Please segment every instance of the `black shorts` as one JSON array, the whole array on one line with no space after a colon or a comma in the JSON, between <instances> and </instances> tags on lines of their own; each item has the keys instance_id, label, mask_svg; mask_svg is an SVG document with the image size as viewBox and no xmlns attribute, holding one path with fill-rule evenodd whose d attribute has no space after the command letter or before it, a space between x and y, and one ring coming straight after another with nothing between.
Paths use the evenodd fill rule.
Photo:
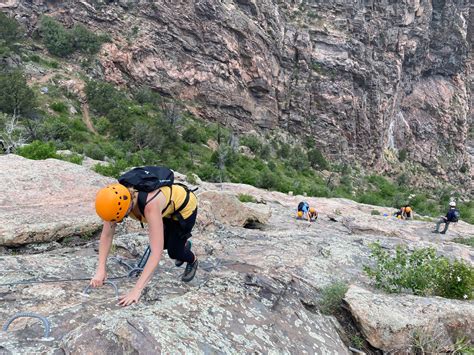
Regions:
<instances>
[{"instance_id":1,"label":"black shorts","mask_svg":"<svg viewBox=\"0 0 474 355\"><path fill-rule=\"evenodd\" d=\"M192 236L191 232L195 224L197 215L197 207L194 212L187 218L180 221L175 220L170 218L163 218L164 230L164 249L168 249L167 246L174 241L181 240L185 241Z\"/></svg>"}]
</instances>

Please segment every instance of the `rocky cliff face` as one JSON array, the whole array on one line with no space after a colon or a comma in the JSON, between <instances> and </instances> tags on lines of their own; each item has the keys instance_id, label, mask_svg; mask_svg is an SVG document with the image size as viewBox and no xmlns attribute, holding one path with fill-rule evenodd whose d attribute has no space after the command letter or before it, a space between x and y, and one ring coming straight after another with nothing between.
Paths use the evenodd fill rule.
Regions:
<instances>
[{"instance_id":1,"label":"rocky cliff face","mask_svg":"<svg viewBox=\"0 0 474 355\"><path fill-rule=\"evenodd\" d=\"M242 131L258 128L265 130L281 129L299 137L308 135L315 138L317 146L333 159L350 162L355 158L365 165L379 171L391 169L390 160L398 150L406 149L409 159L425 166L434 174L446 178L448 173L454 173L464 183L470 178L470 160L467 148L471 96L469 55L472 41L472 10L467 0L331 1L228 0L220 1L201 0L192 2L104 1L35 1L5 1L4 6L34 31L39 14L46 13L67 24L82 22L94 29L109 33L114 42L105 45L95 73L110 81L123 85L146 84L164 95L185 100L190 110L207 119L220 121Z\"/></svg>"}]
</instances>

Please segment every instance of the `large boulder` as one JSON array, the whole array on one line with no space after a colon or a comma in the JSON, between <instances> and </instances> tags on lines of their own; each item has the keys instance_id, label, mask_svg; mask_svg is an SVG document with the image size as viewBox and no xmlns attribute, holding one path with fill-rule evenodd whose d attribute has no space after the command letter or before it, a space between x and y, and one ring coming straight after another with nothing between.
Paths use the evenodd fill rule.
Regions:
<instances>
[{"instance_id":1,"label":"large boulder","mask_svg":"<svg viewBox=\"0 0 474 355\"><path fill-rule=\"evenodd\" d=\"M390 295L372 292L357 286L352 285L347 292L344 299L366 338L371 345L386 352L408 351L416 342L418 337L435 339L441 346L449 348L459 337L467 337L470 341L474 340L474 302L451 300L438 297L421 297L410 295Z\"/></svg>"},{"instance_id":2,"label":"large boulder","mask_svg":"<svg viewBox=\"0 0 474 355\"><path fill-rule=\"evenodd\" d=\"M95 213L94 204L95 194L99 188L114 180L102 176L84 167L67 162L54 159L48 159L44 161L31 160L15 155L2 155L0 159L0 226L0 245L13 246L36 242L52 241L73 235L86 235L97 231L102 223Z\"/></svg>"},{"instance_id":3,"label":"large boulder","mask_svg":"<svg viewBox=\"0 0 474 355\"><path fill-rule=\"evenodd\" d=\"M267 223L271 215L270 208L262 204L248 203L242 203L233 194L220 191L204 191L198 195L199 207L199 212L198 225L204 228L212 226L216 226L216 224L224 224L229 226L240 227L263 225Z\"/></svg>"}]
</instances>

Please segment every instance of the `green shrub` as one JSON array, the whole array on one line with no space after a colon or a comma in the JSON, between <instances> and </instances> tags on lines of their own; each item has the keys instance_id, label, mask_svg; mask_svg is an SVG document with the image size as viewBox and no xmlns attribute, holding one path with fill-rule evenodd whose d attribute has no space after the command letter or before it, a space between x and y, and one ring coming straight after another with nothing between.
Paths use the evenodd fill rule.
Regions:
<instances>
[{"instance_id":1,"label":"green shrub","mask_svg":"<svg viewBox=\"0 0 474 355\"><path fill-rule=\"evenodd\" d=\"M251 202L255 203L256 201L256 200L253 196L246 194L238 194L238 198L240 202L244 203Z\"/></svg>"},{"instance_id":2,"label":"green shrub","mask_svg":"<svg viewBox=\"0 0 474 355\"><path fill-rule=\"evenodd\" d=\"M461 219L466 222L473 224L474 224L474 200L471 200L467 202L462 202L458 204L458 207L461 213ZM447 211L442 211L445 212Z\"/></svg>"},{"instance_id":3,"label":"green shrub","mask_svg":"<svg viewBox=\"0 0 474 355\"><path fill-rule=\"evenodd\" d=\"M244 146L246 146L255 154L259 154L262 147L262 144L258 137L257 137L253 135L248 135L240 137L240 144Z\"/></svg>"},{"instance_id":4,"label":"green shrub","mask_svg":"<svg viewBox=\"0 0 474 355\"><path fill-rule=\"evenodd\" d=\"M437 276L436 295L443 297L457 299L472 299L474 296L474 268L462 261L456 260L452 262L446 258L440 258L437 268Z\"/></svg>"},{"instance_id":5,"label":"green shrub","mask_svg":"<svg viewBox=\"0 0 474 355\"><path fill-rule=\"evenodd\" d=\"M43 16L40 21L40 32L43 38L44 43L49 52L54 55L61 57L66 57L75 51L78 50L84 53L93 54L97 53L100 49L102 43L106 41L105 37L96 35L81 24L77 24L70 30L64 28L63 25L52 18L45 16Z\"/></svg>"},{"instance_id":6,"label":"green shrub","mask_svg":"<svg viewBox=\"0 0 474 355\"><path fill-rule=\"evenodd\" d=\"M78 165L82 165L84 158L82 155L76 154L71 154L73 155L65 156L59 156L58 159L70 162Z\"/></svg>"},{"instance_id":7,"label":"green shrub","mask_svg":"<svg viewBox=\"0 0 474 355\"><path fill-rule=\"evenodd\" d=\"M37 63L41 63L41 57L36 54L33 54L28 57L28 60L32 60L30 61Z\"/></svg>"},{"instance_id":8,"label":"green shrub","mask_svg":"<svg viewBox=\"0 0 474 355\"><path fill-rule=\"evenodd\" d=\"M469 246L474 247L474 237L470 237L468 238L457 238L453 239L453 241L460 244L464 244Z\"/></svg>"},{"instance_id":9,"label":"green shrub","mask_svg":"<svg viewBox=\"0 0 474 355\"><path fill-rule=\"evenodd\" d=\"M115 125L115 132L119 127L123 127L121 132L117 132L119 135L124 134L129 128L130 135L129 140L138 150L151 149L158 152L163 150L168 141L168 136L163 133L154 123L152 120L135 117L128 125L132 127L127 127L127 125ZM122 123L127 121L123 119ZM174 147L178 146L175 143Z\"/></svg>"},{"instance_id":10,"label":"green shrub","mask_svg":"<svg viewBox=\"0 0 474 355\"><path fill-rule=\"evenodd\" d=\"M29 87L23 72L17 70L1 73L0 74L0 111L4 112L11 115L15 115L26 116L34 112L37 104L34 92Z\"/></svg>"},{"instance_id":11,"label":"green shrub","mask_svg":"<svg viewBox=\"0 0 474 355\"><path fill-rule=\"evenodd\" d=\"M52 68L56 68L55 69L59 68L59 64L58 62L53 60L54 61L48 61L47 60L46 65Z\"/></svg>"},{"instance_id":12,"label":"green shrub","mask_svg":"<svg viewBox=\"0 0 474 355\"><path fill-rule=\"evenodd\" d=\"M94 171L102 175L117 178L130 167L129 163L127 161L123 160L118 160L112 164L108 165L96 164L93 168Z\"/></svg>"},{"instance_id":13,"label":"green shrub","mask_svg":"<svg viewBox=\"0 0 474 355\"><path fill-rule=\"evenodd\" d=\"M329 168L329 164L325 158L320 150L316 148L312 148L314 149L309 150L307 154L307 157L310 164L314 169L328 170Z\"/></svg>"},{"instance_id":14,"label":"green shrub","mask_svg":"<svg viewBox=\"0 0 474 355\"><path fill-rule=\"evenodd\" d=\"M73 36L58 22L51 18L47 16L43 16L40 21L39 29L46 47L51 54L61 57L66 57L74 52L74 43Z\"/></svg>"},{"instance_id":15,"label":"green shrub","mask_svg":"<svg viewBox=\"0 0 474 355\"><path fill-rule=\"evenodd\" d=\"M269 144L263 144L260 150L260 154L259 155L261 159L265 160L269 160L271 157L271 148Z\"/></svg>"},{"instance_id":16,"label":"green shrub","mask_svg":"<svg viewBox=\"0 0 474 355\"><path fill-rule=\"evenodd\" d=\"M404 162L406 160L407 156L407 151L406 149L402 149L400 150L399 151L398 158L400 162Z\"/></svg>"},{"instance_id":17,"label":"green shrub","mask_svg":"<svg viewBox=\"0 0 474 355\"><path fill-rule=\"evenodd\" d=\"M95 121L95 127L97 130L99 134L105 135L110 131L112 127L110 122L106 117L102 116Z\"/></svg>"},{"instance_id":18,"label":"green shrub","mask_svg":"<svg viewBox=\"0 0 474 355\"><path fill-rule=\"evenodd\" d=\"M45 141L55 141L66 142L70 140L73 135L73 127L69 119L65 117L47 117L41 124L38 128L38 134L37 132L38 139Z\"/></svg>"},{"instance_id":19,"label":"green shrub","mask_svg":"<svg viewBox=\"0 0 474 355\"><path fill-rule=\"evenodd\" d=\"M94 113L106 116L113 110L117 110L118 114L123 114L127 112L128 102L126 102L126 96L109 83L91 80L86 82L85 90L88 102ZM109 118L112 123L113 119Z\"/></svg>"},{"instance_id":20,"label":"green shrub","mask_svg":"<svg viewBox=\"0 0 474 355\"><path fill-rule=\"evenodd\" d=\"M8 55L12 51L17 51L15 46L19 40L20 41L23 35L23 32L16 20L9 17L4 13L0 11L0 55Z\"/></svg>"},{"instance_id":21,"label":"green shrub","mask_svg":"<svg viewBox=\"0 0 474 355\"><path fill-rule=\"evenodd\" d=\"M17 154L18 154L26 158L36 160L40 160L50 158L57 158L56 149L53 143L49 142L33 141L32 143L17 149Z\"/></svg>"},{"instance_id":22,"label":"green shrub","mask_svg":"<svg viewBox=\"0 0 474 355\"><path fill-rule=\"evenodd\" d=\"M290 155L291 147L289 144L285 143L280 143L279 146L279 148L277 152L278 157L282 158L283 159L287 159Z\"/></svg>"},{"instance_id":23,"label":"green shrub","mask_svg":"<svg viewBox=\"0 0 474 355\"><path fill-rule=\"evenodd\" d=\"M187 174L186 179L188 183L192 185L196 185L197 183L196 175L192 174Z\"/></svg>"},{"instance_id":24,"label":"green shrub","mask_svg":"<svg viewBox=\"0 0 474 355\"><path fill-rule=\"evenodd\" d=\"M259 187L266 189L274 189L278 186L278 182L279 178L278 174L265 167L263 170L259 170L260 172L260 177L257 181L257 185L253 185Z\"/></svg>"},{"instance_id":25,"label":"green shrub","mask_svg":"<svg viewBox=\"0 0 474 355\"><path fill-rule=\"evenodd\" d=\"M135 91L133 95L135 100L139 103L143 105L144 104L146 104L157 107L162 105L164 101L163 97L156 92L152 91L149 87L140 87L139 89Z\"/></svg>"},{"instance_id":26,"label":"green shrub","mask_svg":"<svg viewBox=\"0 0 474 355\"><path fill-rule=\"evenodd\" d=\"M197 171L197 175L201 177L204 181L217 182L218 182L220 177L220 173L216 166L214 164L206 163L198 167Z\"/></svg>"},{"instance_id":27,"label":"green shrub","mask_svg":"<svg viewBox=\"0 0 474 355\"><path fill-rule=\"evenodd\" d=\"M190 126L183 131L182 136L183 140L186 142L198 144L196 143L205 143L206 141L207 135L205 129L201 127L195 126Z\"/></svg>"},{"instance_id":28,"label":"green shrub","mask_svg":"<svg viewBox=\"0 0 474 355\"><path fill-rule=\"evenodd\" d=\"M93 159L98 160L104 160L105 156L105 154L100 145L92 143L88 143L84 147L83 153L87 156Z\"/></svg>"},{"instance_id":29,"label":"green shrub","mask_svg":"<svg viewBox=\"0 0 474 355\"><path fill-rule=\"evenodd\" d=\"M392 293L398 293L409 290L414 294L423 296L436 295L449 298L464 299L472 299L474 290L474 268L461 261L456 260L452 262L447 258L436 255L435 249L431 248L416 249L410 253L404 248L400 246L396 247L395 255L390 255L387 251L383 250L379 243L373 243L370 247L372 252L371 256L375 263L374 267L364 266L364 270L374 281L376 287Z\"/></svg>"},{"instance_id":30,"label":"green shrub","mask_svg":"<svg viewBox=\"0 0 474 355\"><path fill-rule=\"evenodd\" d=\"M347 284L343 282L338 281L322 289L321 299L319 303L319 307L322 313L328 315L334 315L340 308L342 303L342 299L343 299L348 288Z\"/></svg>"},{"instance_id":31,"label":"green shrub","mask_svg":"<svg viewBox=\"0 0 474 355\"><path fill-rule=\"evenodd\" d=\"M307 157L305 155L301 149L301 148L297 147L293 149L292 148L291 154L289 158L289 165L294 169L300 171L304 171L302 170L308 169L309 166Z\"/></svg>"},{"instance_id":32,"label":"green shrub","mask_svg":"<svg viewBox=\"0 0 474 355\"><path fill-rule=\"evenodd\" d=\"M67 105L62 102L54 102L50 104L50 108L56 112L61 113L67 113L68 111Z\"/></svg>"},{"instance_id":33,"label":"green shrub","mask_svg":"<svg viewBox=\"0 0 474 355\"><path fill-rule=\"evenodd\" d=\"M74 43L74 47L78 50L85 53L91 54L95 54L100 50L103 40L98 36L92 32L88 30L85 26L79 24L74 26L71 33L71 37L73 38Z\"/></svg>"}]
</instances>

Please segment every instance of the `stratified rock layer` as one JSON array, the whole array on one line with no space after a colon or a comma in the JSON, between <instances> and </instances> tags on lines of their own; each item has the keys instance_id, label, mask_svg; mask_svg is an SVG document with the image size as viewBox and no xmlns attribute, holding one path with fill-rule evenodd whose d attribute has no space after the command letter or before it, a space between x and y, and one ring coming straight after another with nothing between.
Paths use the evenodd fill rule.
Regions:
<instances>
[{"instance_id":1,"label":"stratified rock layer","mask_svg":"<svg viewBox=\"0 0 474 355\"><path fill-rule=\"evenodd\" d=\"M347 2L334 0L305 2L299 1L288 2L272 0L170 2L124 1L39 1L9 1L4 7L10 11L32 31L36 29L38 17L43 14L51 15L68 26L79 22L111 36L113 41L104 45L99 65L92 70L95 76L122 85L147 85L163 95L181 99L189 104L189 110L207 119L221 122L241 131L278 128L298 136L314 136L316 146L331 158L348 163L356 160L373 169L398 171L397 152L403 150L408 160L420 163L436 176L467 184L470 180L470 160L466 142L472 114L471 70L473 11L468 1L426 1L414 0Z\"/></svg>"}]
</instances>

